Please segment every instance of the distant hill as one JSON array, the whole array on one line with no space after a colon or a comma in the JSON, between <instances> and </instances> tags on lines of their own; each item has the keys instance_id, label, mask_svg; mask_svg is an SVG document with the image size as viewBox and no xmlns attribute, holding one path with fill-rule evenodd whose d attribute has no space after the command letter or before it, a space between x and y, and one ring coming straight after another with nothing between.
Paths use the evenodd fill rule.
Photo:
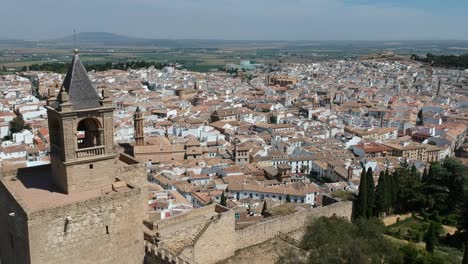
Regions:
<instances>
[{"instance_id":1,"label":"distant hill","mask_svg":"<svg viewBox=\"0 0 468 264\"><path fill-rule=\"evenodd\" d=\"M77 42L81 45L83 44L104 45L130 45L128 44L134 45L138 43L146 42L150 41L140 38L134 38L117 34L106 32L81 32L76 35ZM75 35L70 35L65 37L53 40L47 41L56 44L74 44L75 40Z\"/></svg>"},{"instance_id":2,"label":"distant hill","mask_svg":"<svg viewBox=\"0 0 468 264\"><path fill-rule=\"evenodd\" d=\"M155 46L169 48L214 48L230 46L239 47L262 47L266 45L285 46L292 43L291 42L283 41L261 41L239 40L216 40L182 39L160 39L138 38L132 37L106 32L81 32L76 35L77 43L79 47L115 46ZM67 47L74 46L75 35L70 35L65 37L46 41L41 41L41 44L45 44L55 46L65 46Z\"/></svg>"}]
</instances>

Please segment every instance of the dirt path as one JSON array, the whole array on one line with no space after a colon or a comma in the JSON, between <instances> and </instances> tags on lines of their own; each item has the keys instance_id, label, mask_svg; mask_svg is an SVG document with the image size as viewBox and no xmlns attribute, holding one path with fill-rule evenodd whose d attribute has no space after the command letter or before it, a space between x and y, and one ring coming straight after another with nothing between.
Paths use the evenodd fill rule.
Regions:
<instances>
[{"instance_id":1,"label":"dirt path","mask_svg":"<svg viewBox=\"0 0 468 264\"><path fill-rule=\"evenodd\" d=\"M409 214L399 215L393 215L385 217L383 220L384 225L386 226L394 224L397 222L397 217L401 221L411 217L411 213L407 213Z\"/></svg>"},{"instance_id":2,"label":"dirt path","mask_svg":"<svg viewBox=\"0 0 468 264\"><path fill-rule=\"evenodd\" d=\"M450 233L448 234L453 235L457 230L457 228L452 226L443 225L443 226L445 233ZM441 234L444 235L446 234Z\"/></svg>"}]
</instances>

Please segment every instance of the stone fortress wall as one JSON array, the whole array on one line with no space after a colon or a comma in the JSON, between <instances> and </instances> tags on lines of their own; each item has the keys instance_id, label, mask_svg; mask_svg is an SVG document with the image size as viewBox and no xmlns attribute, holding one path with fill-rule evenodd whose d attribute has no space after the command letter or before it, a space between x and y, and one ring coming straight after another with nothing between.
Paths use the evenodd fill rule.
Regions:
<instances>
[{"instance_id":1,"label":"stone fortress wall","mask_svg":"<svg viewBox=\"0 0 468 264\"><path fill-rule=\"evenodd\" d=\"M115 178L127 182L126 187L114 190L108 189L90 199L81 199L55 207L44 204L43 209L35 208L28 208L27 203L23 201L17 193L9 191L5 185L10 181L19 181L17 169L3 170L0 176L0 205L0 241L0 263L13 263L18 264L43 263L143 263L144 251L142 224L146 210L146 199L147 193L141 183L147 180L144 165L124 157L108 170L113 172ZM44 165L35 170L47 169L50 165Z\"/></svg>"},{"instance_id":2,"label":"stone fortress wall","mask_svg":"<svg viewBox=\"0 0 468 264\"><path fill-rule=\"evenodd\" d=\"M270 239L282 233L289 233L305 227L309 220L323 216L330 217L334 215L351 220L352 212L352 202L339 202L324 207L314 208L313 209L299 212L293 214L272 219L236 231L237 250L261 243Z\"/></svg>"},{"instance_id":3,"label":"stone fortress wall","mask_svg":"<svg viewBox=\"0 0 468 264\"><path fill-rule=\"evenodd\" d=\"M322 207L303 211L290 215L274 218L242 229L236 230L234 212L229 210L207 219L206 227L192 240L192 245L187 247L178 255L164 247L164 239L159 247L152 247L150 252L147 252L146 263L150 264L155 263L191 263L195 264L208 263L215 263L228 258L234 255L236 251L251 246L262 243L277 236L282 233L290 233L304 228L307 223L311 219L323 216L330 217L334 215L340 217L351 219L353 208L352 202L348 201L344 202L339 202ZM191 229L200 224L200 217L191 215L192 212L198 215L209 213L209 210L213 210L213 206L208 206L197 212L199 209L193 211L187 214L178 216L173 218L169 218L162 222L158 222L158 228L159 232L163 232L168 227L172 228L177 227L177 233L171 234L183 236L191 231Z\"/></svg>"},{"instance_id":4,"label":"stone fortress wall","mask_svg":"<svg viewBox=\"0 0 468 264\"><path fill-rule=\"evenodd\" d=\"M3 182L0 181L0 253L1 263L29 263L29 255L24 253L29 251L27 224L28 218L26 213L15 199L5 188ZM10 215L13 211L15 215Z\"/></svg>"},{"instance_id":5,"label":"stone fortress wall","mask_svg":"<svg viewBox=\"0 0 468 264\"><path fill-rule=\"evenodd\" d=\"M33 213L29 217L29 237L31 248L31 263L141 263L143 254L141 226L140 227L142 205L139 194L141 190L136 188L122 193L112 193L81 202ZM121 255L127 255L126 259L121 259Z\"/></svg>"}]
</instances>

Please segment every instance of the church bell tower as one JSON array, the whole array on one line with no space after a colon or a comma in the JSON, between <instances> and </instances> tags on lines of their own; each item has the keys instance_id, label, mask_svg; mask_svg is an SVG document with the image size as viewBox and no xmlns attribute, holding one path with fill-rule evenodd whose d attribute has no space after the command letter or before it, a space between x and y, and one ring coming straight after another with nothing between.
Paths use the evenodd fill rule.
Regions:
<instances>
[{"instance_id":1,"label":"church bell tower","mask_svg":"<svg viewBox=\"0 0 468 264\"><path fill-rule=\"evenodd\" d=\"M78 51L74 50L74 55L58 96L55 95L55 91L49 90L49 98L47 102L48 126L49 124L51 167L54 183L62 192L69 193L94 189L110 185L115 177L114 170L114 160L117 154L114 148L113 113L112 101L104 89L100 98L79 58Z\"/></svg>"},{"instance_id":2,"label":"church bell tower","mask_svg":"<svg viewBox=\"0 0 468 264\"><path fill-rule=\"evenodd\" d=\"M143 146L144 144L144 121L143 114L138 106L137 106L136 110L134 114L134 132L135 146Z\"/></svg>"}]
</instances>

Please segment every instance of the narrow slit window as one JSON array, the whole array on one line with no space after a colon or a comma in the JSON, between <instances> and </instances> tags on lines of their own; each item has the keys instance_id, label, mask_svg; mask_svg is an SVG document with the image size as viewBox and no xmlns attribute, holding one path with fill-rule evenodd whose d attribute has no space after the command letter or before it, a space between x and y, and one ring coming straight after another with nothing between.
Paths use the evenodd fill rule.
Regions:
<instances>
[{"instance_id":1,"label":"narrow slit window","mask_svg":"<svg viewBox=\"0 0 468 264\"><path fill-rule=\"evenodd\" d=\"M106 233L108 236L109 232L109 228L110 227L106 226Z\"/></svg>"}]
</instances>

